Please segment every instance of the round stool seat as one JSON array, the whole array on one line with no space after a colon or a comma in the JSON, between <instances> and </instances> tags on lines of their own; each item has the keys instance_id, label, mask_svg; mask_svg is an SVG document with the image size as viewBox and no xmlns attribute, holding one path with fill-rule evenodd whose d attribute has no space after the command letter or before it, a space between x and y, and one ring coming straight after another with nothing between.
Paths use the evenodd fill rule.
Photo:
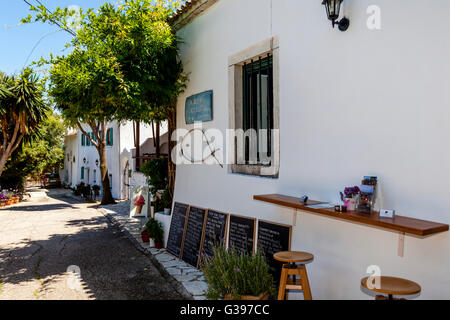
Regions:
<instances>
[{"instance_id":1,"label":"round stool seat","mask_svg":"<svg viewBox=\"0 0 450 320\"><path fill-rule=\"evenodd\" d=\"M306 252L290 251L284 251L282 252L278 252L273 255L274 259L283 262L293 263L298 262L306 262L310 261L314 259L314 256L311 254Z\"/></svg>"},{"instance_id":2,"label":"round stool seat","mask_svg":"<svg viewBox=\"0 0 450 320\"><path fill-rule=\"evenodd\" d=\"M394 277L384 276L380 276L380 288L368 288L367 283L368 277L363 278L361 281L361 285L365 288L372 291L385 294L392 295L411 295L416 294L421 292L421 288L420 285L412 281L400 278Z\"/></svg>"}]
</instances>

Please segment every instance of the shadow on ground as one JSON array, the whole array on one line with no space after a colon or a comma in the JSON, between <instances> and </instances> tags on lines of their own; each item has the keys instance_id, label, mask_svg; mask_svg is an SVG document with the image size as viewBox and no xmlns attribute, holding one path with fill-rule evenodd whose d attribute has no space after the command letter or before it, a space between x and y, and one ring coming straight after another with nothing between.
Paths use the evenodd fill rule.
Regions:
<instances>
[{"instance_id":1,"label":"shadow on ground","mask_svg":"<svg viewBox=\"0 0 450 320\"><path fill-rule=\"evenodd\" d=\"M104 216L99 216L89 219L68 219L61 231L67 228L67 235L63 232L52 234L48 239L36 241L25 241L9 244L7 248L0 248L0 280L5 284L22 284L32 280L41 279L42 284L38 294L45 296L48 290L52 290L52 280L65 275L68 279L66 272L69 266L77 266L81 272L82 285L93 299L150 299L154 300L183 299L158 271L149 258L138 251L127 237ZM67 210L82 210L82 207L76 207L77 201L58 195L52 198L69 203L67 204L31 205L32 209L28 210L24 207L13 208L18 211Z\"/></svg>"}]
</instances>

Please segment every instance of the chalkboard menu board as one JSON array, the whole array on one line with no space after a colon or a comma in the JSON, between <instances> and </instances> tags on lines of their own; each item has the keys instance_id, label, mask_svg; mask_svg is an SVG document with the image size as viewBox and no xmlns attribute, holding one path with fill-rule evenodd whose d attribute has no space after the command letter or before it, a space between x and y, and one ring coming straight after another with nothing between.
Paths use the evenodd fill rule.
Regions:
<instances>
[{"instance_id":1,"label":"chalkboard menu board","mask_svg":"<svg viewBox=\"0 0 450 320\"><path fill-rule=\"evenodd\" d=\"M194 207L190 207L186 228L183 244L182 255L182 260L188 263L193 266L198 267L199 259L205 224L206 210L204 209Z\"/></svg>"},{"instance_id":2,"label":"chalkboard menu board","mask_svg":"<svg viewBox=\"0 0 450 320\"><path fill-rule=\"evenodd\" d=\"M225 245L225 241L228 223L228 214L223 213L212 210L208 210L203 244L202 249L202 255L213 259L214 255L213 250L214 246Z\"/></svg>"},{"instance_id":3,"label":"chalkboard menu board","mask_svg":"<svg viewBox=\"0 0 450 320\"><path fill-rule=\"evenodd\" d=\"M187 214L188 216L189 205L179 203L175 203L174 206L167 244L167 251L177 257L180 257L185 227Z\"/></svg>"},{"instance_id":4,"label":"chalkboard menu board","mask_svg":"<svg viewBox=\"0 0 450 320\"><path fill-rule=\"evenodd\" d=\"M231 215L230 218L230 225L229 240L228 247L236 250L241 253L246 253L253 254L254 250L255 229L256 225L256 219L252 218L248 218Z\"/></svg>"},{"instance_id":5,"label":"chalkboard menu board","mask_svg":"<svg viewBox=\"0 0 450 320\"><path fill-rule=\"evenodd\" d=\"M282 251L290 251L291 236L292 228L293 227L259 220L258 223L258 238L257 247L262 253L265 257L270 269L270 271L278 283L281 273L282 263L278 261L273 258L273 254Z\"/></svg>"}]
</instances>

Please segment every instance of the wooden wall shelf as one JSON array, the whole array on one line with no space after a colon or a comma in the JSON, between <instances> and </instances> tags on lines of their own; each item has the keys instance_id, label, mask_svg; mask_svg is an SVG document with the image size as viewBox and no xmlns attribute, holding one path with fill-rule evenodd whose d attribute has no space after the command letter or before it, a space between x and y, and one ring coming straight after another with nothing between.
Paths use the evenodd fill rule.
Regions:
<instances>
[{"instance_id":1,"label":"wooden wall shelf","mask_svg":"<svg viewBox=\"0 0 450 320\"><path fill-rule=\"evenodd\" d=\"M253 198L257 200L309 212L363 224L370 226L379 227L399 232L420 236L426 236L444 232L449 230L449 225L445 224L401 216L396 215L394 219L379 217L379 212L367 213L352 211L342 213L334 211L334 207L330 208L312 208L304 205L300 198L276 194L269 194L265 195L255 195ZM308 205L322 203L318 201L308 201Z\"/></svg>"}]
</instances>

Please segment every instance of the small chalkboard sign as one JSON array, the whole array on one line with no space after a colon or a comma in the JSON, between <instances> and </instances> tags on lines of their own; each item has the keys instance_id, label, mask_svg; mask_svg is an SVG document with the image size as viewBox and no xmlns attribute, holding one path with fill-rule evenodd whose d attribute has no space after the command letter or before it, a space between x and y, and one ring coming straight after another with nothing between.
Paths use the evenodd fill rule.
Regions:
<instances>
[{"instance_id":1,"label":"small chalkboard sign","mask_svg":"<svg viewBox=\"0 0 450 320\"><path fill-rule=\"evenodd\" d=\"M174 206L170 228L168 238L167 247L167 251L177 257L180 257L186 222L189 210L189 205L175 202Z\"/></svg>"},{"instance_id":2,"label":"small chalkboard sign","mask_svg":"<svg viewBox=\"0 0 450 320\"><path fill-rule=\"evenodd\" d=\"M213 250L214 246L225 245L227 229L228 227L228 214L212 210L208 210L205 228L205 232L201 256L203 257L214 258L214 254Z\"/></svg>"},{"instance_id":3,"label":"small chalkboard sign","mask_svg":"<svg viewBox=\"0 0 450 320\"><path fill-rule=\"evenodd\" d=\"M230 226L228 247L233 248L237 251L242 253L254 254L254 243L255 237L256 219L252 218L236 216L237 215L230 215Z\"/></svg>"},{"instance_id":4,"label":"small chalkboard sign","mask_svg":"<svg viewBox=\"0 0 450 320\"><path fill-rule=\"evenodd\" d=\"M276 223L259 220L258 223L258 233L257 248L265 257L270 269L270 271L274 278L278 283L281 273L282 263L274 259L272 254L283 251L290 251L292 227Z\"/></svg>"},{"instance_id":5,"label":"small chalkboard sign","mask_svg":"<svg viewBox=\"0 0 450 320\"><path fill-rule=\"evenodd\" d=\"M189 212L183 244L182 252L181 256L183 261L188 263L193 266L198 267L200 253L203 237L205 225L206 211L207 210L195 207L190 207Z\"/></svg>"}]
</instances>

